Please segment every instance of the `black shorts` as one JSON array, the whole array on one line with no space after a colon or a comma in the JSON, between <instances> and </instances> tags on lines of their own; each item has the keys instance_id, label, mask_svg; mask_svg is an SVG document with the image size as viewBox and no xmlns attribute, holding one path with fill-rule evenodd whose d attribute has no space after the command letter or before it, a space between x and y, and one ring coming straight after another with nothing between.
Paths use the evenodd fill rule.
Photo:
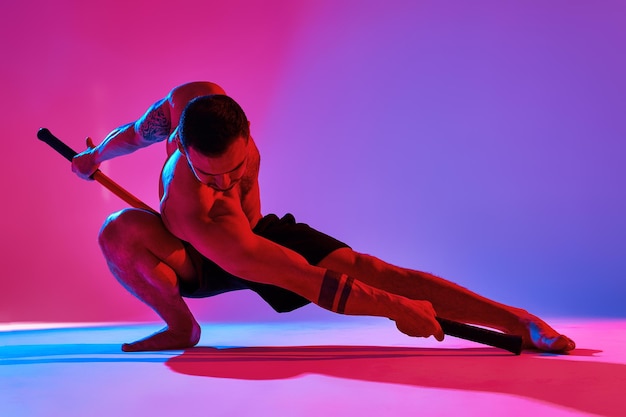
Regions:
<instances>
[{"instance_id":1,"label":"black shorts","mask_svg":"<svg viewBox=\"0 0 626 417\"><path fill-rule=\"evenodd\" d=\"M234 290L249 289L259 294L276 312L289 312L310 303L306 299L294 293L276 286L247 281L230 274L208 259L204 258L202 266L202 272L197 281L192 283L180 283L179 289L182 296L192 298L198 298L209 297ZM253 230L254 233L300 254L312 265L316 265L326 256L337 249L350 247L348 245L318 231L303 223L296 223L294 216L289 213L280 219L273 213L262 218Z\"/></svg>"}]
</instances>

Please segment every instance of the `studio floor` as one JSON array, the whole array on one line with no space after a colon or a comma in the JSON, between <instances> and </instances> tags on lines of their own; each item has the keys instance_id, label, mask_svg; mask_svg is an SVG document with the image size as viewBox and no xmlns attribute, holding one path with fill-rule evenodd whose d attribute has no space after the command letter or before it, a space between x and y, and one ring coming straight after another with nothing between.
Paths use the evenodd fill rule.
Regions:
<instances>
[{"instance_id":1,"label":"studio floor","mask_svg":"<svg viewBox=\"0 0 626 417\"><path fill-rule=\"evenodd\" d=\"M519 356L448 336L444 342L406 337L395 330L393 323L383 319L344 317L333 322L289 322L242 324L203 323L203 336L197 347L183 351L124 353L120 351L120 343L139 338L159 329L159 324L116 323L95 325L63 324L6 324L0 326L0 417L72 416L256 416L360 416L588 416L626 416L626 320L558 319L549 322L576 341L578 347L567 356L526 352Z\"/></svg>"}]
</instances>

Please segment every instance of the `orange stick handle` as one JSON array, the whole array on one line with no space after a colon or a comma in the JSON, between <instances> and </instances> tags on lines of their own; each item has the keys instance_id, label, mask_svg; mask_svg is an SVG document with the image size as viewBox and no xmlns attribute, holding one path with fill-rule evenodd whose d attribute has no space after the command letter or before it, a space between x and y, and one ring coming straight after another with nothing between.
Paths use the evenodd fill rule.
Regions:
<instances>
[{"instance_id":1,"label":"orange stick handle","mask_svg":"<svg viewBox=\"0 0 626 417\"><path fill-rule=\"evenodd\" d=\"M156 211L133 195L111 179L100 171L101 170L96 170L92 176L93 179L98 182L114 194L127 203L132 207L146 210L159 214Z\"/></svg>"}]
</instances>

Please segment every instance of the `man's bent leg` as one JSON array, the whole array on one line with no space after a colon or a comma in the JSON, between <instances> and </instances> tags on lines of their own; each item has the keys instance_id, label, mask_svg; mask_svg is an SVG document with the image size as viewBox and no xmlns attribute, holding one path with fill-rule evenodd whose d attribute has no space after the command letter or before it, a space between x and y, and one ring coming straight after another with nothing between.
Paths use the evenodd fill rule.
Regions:
<instances>
[{"instance_id":1,"label":"man's bent leg","mask_svg":"<svg viewBox=\"0 0 626 417\"><path fill-rule=\"evenodd\" d=\"M167 324L166 328L146 338L122 346L122 351L133 351L182 349L194 346L200 339L200 328L180 294L178 288L178 279L193 279L196 274L194 266L181 241L171 234L164 226L159 216L140 209L126 209L112 215L106 220L99 234L99 243L112 273L126 289L153 309Z\"/></svg>"},{"instance_id":2,"label":"man's bent leg","mask_svg":"<svg viewBox=\"0 0 626 417\"><path fill-rule=\"evenodd\" d=\"M565 336L561 335L540 319L524 310L498 303L451 282L427 273L401 268L384 262L374 257L358 253L348 248L342 248L331 253L320 262L318 266L345 273L373 287L412 299L430 301L439 316L452 320L494 328L510 334L522 335L525 349L535 348L546 351L569 351L575 347L574 342Z\"/></svg>"}]
</instances>

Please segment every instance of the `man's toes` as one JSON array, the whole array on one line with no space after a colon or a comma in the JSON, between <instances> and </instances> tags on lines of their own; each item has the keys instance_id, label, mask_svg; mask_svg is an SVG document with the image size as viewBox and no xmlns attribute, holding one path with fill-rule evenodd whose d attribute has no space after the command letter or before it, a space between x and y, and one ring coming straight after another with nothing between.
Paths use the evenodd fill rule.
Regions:
<instances>
[{"instance_id":1,"label":"man's toes","mask_svg":"<svg viewBox=\"0 0 626 417\"><path fill-rule=\"evenodd\" d=\"M538 340L534 341L535 346L539 349L544 351L551 352L565 352L573 350L575 348L575 344L572 340L567 337L563 335L558 335L554 337L541 336Z\"/></svg>"},{"instance_id":2,"label":"man's toes","mask_svg":"<svg viewBox=\"0 0 626 417\"><path fill-rule=\"evenodd\" d=\"M575 349L576 345L574 341L566 336L563 336L567 341L564 351L570 351L574 349Z\"/></svg>"},{"instance_id":3,"label":"man's toes","mask_svg":"<svg viewBox=\"0 0 626 417\"><path fill-rule=\"evenodd\" d=\"M566 352L575 349L575 344L571 339L564 335L559 334L550 328L542 327L535 323L530 322L528 328L531 344L537 349L550 352Z\"/></svg>"},{"instance_id":4,"label":"man's toes","mask_svg":"<svg viewBox=\"0 0 626 417\"><path fill-rule=\"evenodd\" d=\"M552 351L564 351L567 347L569 340L564 336L560 335L552 338L546 338L542 341L544 342L545 350Z\"/></svg>"},{"instance_id":5,"label":"man's toes","mask_svg":"<svg viewBox=\"0 0 626 417\"><path fill-rule=\"evenodd\" d=\"M563 352L567 352L573 350L576 346L574 341L564 335L560 335L558 339L559 339L555 351Z\"/></svg>"},{"instance_id":6,"label":"man's toes","mask_svg":"<svg viewBox=\"0 0 626 417\"><path fill-rule=\"evenodd\" d=\"M145 350L146 349L142 349L138 342L133 342L135 343L123 343L121 347L122 351L127 352L135 352L143 350Z\"/></svg>"}]
</instances>

